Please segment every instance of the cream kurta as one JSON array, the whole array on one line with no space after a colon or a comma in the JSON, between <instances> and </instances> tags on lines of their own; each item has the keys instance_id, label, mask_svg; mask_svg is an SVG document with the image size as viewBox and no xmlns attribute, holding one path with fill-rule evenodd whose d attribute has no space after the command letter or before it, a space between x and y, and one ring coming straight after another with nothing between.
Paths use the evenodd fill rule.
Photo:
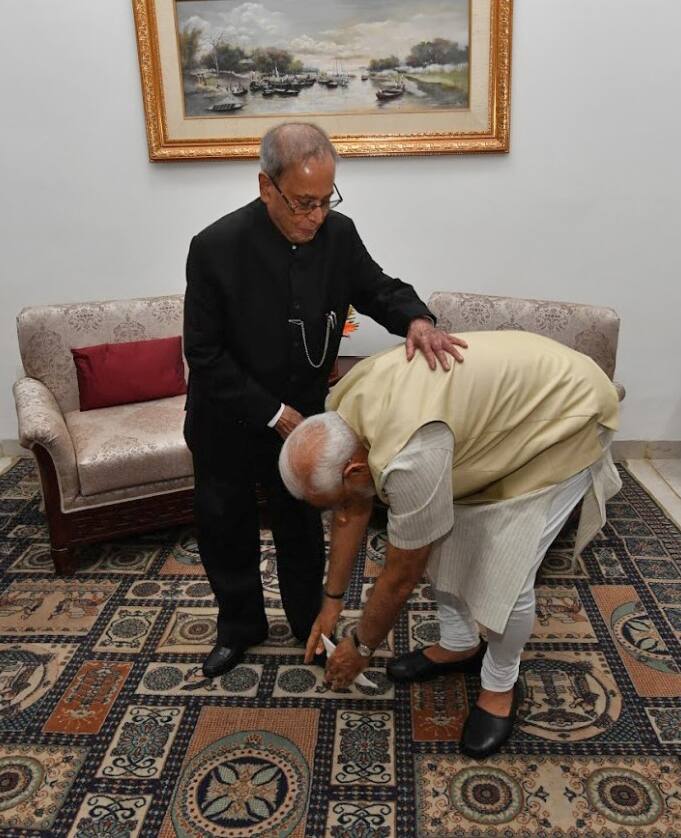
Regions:
<instances>
[{"instance_id":1,"label":"cream kurta","mask_svg":"<svg viewBox=\"0 0 681 838\"><path fill-rule=\"evenodd\" d=\"M502 633L512 609L537 559L538 546L545 532L555 497L563 490L564 482L514 499L492 503L466 505L452 502L452 460L455 443L448 427L442 423L431 423L420 428L382 473L381 487L389 502L388 543L403 549L413 549L432 544L427 573L438 601L446 603L454 598L464 601L475 620L495 632ZM584 498L575 549L575 553L588 542L605 523L605 501L619 491L621 482L609 452L610 431L603 432L604 455L589 468L590 486Z\"/></svg>"}]
</instances>

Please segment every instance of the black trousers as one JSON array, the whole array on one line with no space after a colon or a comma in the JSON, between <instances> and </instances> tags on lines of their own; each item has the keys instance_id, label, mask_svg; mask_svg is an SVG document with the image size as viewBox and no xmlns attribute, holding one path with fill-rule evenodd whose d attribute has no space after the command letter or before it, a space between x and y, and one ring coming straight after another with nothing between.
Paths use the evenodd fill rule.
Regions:
<instances>
[{"instance_id":1,"label":"black trousers","mask_svg":"<svg viewBox=\"0 0 681 838\"><path fill-rule=\"evenodd\" d=\"M185 423L185 438L192 453L195 479L195 509L200 557L218 604L218 644L229 647L247 647L262 642L268 631L260 572L260 539L256 487L257 481L266 493L277 559L277 573L283 608L294 635L304 642L320 609L325 558L323 533L320 512L289 495L279 476L277 461L282 441L273 429L251 432L241 423L220 420L213 405L200 405L191 410Z\"/></svg>"}]
</instances>

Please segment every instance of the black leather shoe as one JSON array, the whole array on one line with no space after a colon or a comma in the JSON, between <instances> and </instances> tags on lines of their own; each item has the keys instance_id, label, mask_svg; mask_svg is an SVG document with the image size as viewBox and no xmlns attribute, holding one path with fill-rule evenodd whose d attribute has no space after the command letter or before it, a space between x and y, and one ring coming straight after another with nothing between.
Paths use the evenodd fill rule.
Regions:
<instances>
[{"instance_id":1,"label":"black leather shoe","mask_svg":"<svg viewBox=\"0 0 681 838\"><path fill-rule=\"evenodd\" d=\"M503 717L492 714L476 705L471 710L464 724L461 741L461 751L467 756L479 759L485 758L498 751L510 736L515 721L517 709L517 692L514 691L512 704L509 716Z\"/></svg>"},{"instance_id":2,"label":"black leather shoe","mask_svg":"<svg viewBox=\"0 0 681 838\"><path fill-rule=\"evenodd\" d=\"M226 673L233 669L242 659L244 654L245 649L225 647L218 644L212 650L203 662L202 667L202 671L205 677L212 678Z\"/></svg>"},{"instance_id":3,"label":"black leather shoe","mask_svg":"<svg viewBox=\"0 0 681 838\"><path fill-rule=\"evenodd\" d=\"M394 681L400 682L429 680L441 675L454 672L469 673L479 673L487 646L486 642L481 639L479 649L469 657L457 661L438 663L429 659L421 649L416 650L389 661L386 668L388 676Z\"/></svg>"}]
</instances>

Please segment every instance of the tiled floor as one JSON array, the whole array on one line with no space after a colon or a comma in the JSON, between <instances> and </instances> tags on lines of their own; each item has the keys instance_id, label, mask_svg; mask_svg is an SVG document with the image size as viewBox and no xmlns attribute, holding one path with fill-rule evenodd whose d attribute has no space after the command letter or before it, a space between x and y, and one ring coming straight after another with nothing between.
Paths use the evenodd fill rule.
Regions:
<instances>
[{"instance_id":1,"label":"tiled floor","mask_svg":"<svg viewBox=\"0 0 681 838\"><path fill-rule=\"evenodd\" d=\"M654 459L650 461L654 467L679 495L681 495L681 459Z\"/></svg>"},{"instance_id":2,"label":"tiled floor","mask_svg":"<svg viewBox=\"0 0 681 838\"><path fill-rule=\"evenodd\" d=\"M655 498L672 520L681 528L681 459L675 459L640 460L628 460L626 464L629 470L633 475Z\"/></svg>"}]
</instances>

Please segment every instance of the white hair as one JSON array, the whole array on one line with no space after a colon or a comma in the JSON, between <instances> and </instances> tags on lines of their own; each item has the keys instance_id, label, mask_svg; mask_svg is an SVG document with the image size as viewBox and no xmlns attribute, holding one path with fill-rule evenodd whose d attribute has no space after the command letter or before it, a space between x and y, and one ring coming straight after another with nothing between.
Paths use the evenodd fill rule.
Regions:
<instances>
[{"instance_id":1,"label":"white hair","mask_svg":"<svg viewBox=\"0 0 681 838\"><path fill-rule=\"evenodd\" d=\"M262 138L260 150L260 169L271 178L279 178L282 173L292 165L306 162L309 158L321 159L328 156L336 163L337 152L325 132L319 127L311 123L300 123L290 122L280 124L270 129Z\"/></svg>"},{"instance_id":2,"label":"white hair","mask_svg":"<svg viewBox=\"0 0 681 838\"><path fill-rule=\"evenodd\" d=\"M304 498L306 488L322 494L332 494L339 490L342 485L342 471L360 444L359 438L346 422L334 411L312 416L304 420L286 439L279 455L279 468L282 479L289 492L296 498ZM312 467L307 474L301 474L300 466L301 454L313 450L316 455Z\"/></svg>"}]
</instances>

